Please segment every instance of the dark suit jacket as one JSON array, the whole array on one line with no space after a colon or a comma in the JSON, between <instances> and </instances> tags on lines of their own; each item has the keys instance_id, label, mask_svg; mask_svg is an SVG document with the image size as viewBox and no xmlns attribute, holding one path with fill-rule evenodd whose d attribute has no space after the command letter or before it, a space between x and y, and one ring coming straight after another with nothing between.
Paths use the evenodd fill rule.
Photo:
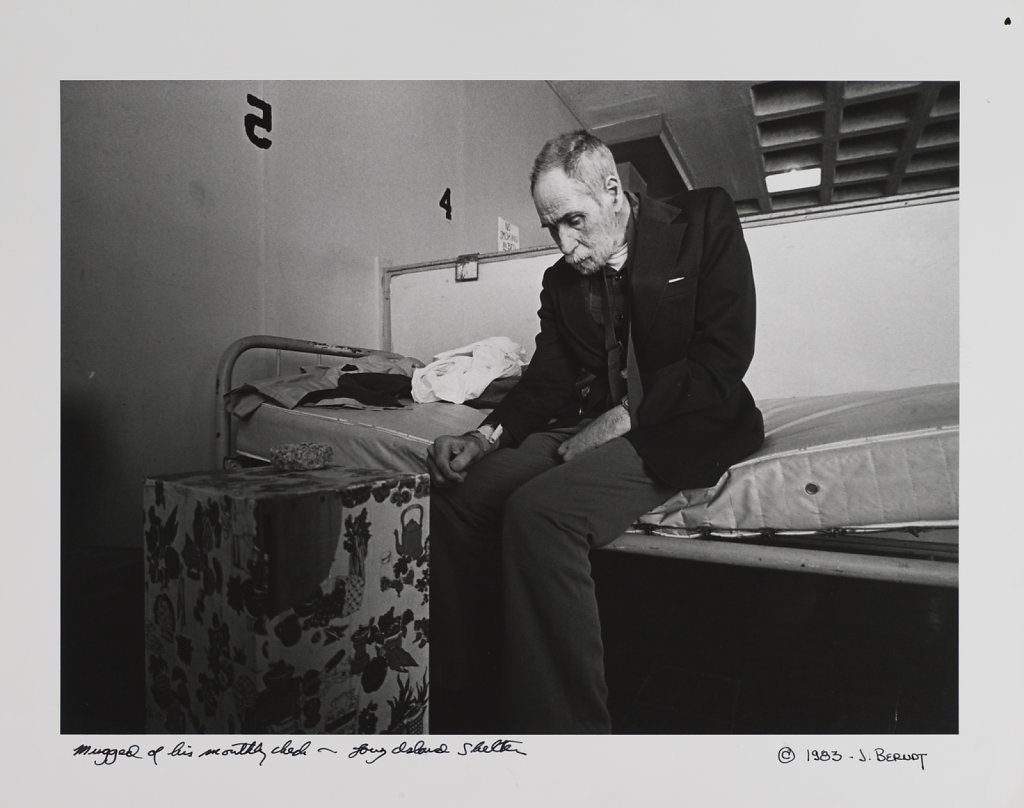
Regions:
<instances>
[{"instance_id":1,"label":"dark suit jacket","mask_svg":"<svg viewBox=\"0 0 1024 808\"><path fill-rule=\"evenodd\" d=\"M626 435L653 476L680 489L712 486L727 468L758 448L763 440L763 419L742 379L754 354L755 293L749 257L734 204L721 188L685 192L668 204L641 197L636 225L635 252L628 261L632 337L643 388L643 400L635 414L639 424ZM517 443L532 432L587 411L587 401L578 401L576 384L582 369L595 377L587 398L603 397L608 407L603 328L590 316L580 275L562 259L546 271L541 294L540 325L534 356L522 379L484 422L501 423L510 443Z\"/></svg>"}]
</instances>

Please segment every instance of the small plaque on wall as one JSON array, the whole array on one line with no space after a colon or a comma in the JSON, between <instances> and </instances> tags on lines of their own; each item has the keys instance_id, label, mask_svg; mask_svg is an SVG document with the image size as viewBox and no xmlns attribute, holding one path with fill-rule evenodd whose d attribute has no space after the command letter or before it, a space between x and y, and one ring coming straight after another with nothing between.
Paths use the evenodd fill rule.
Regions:
<instances>
[{"instance_id":1,"label":"small plaque on wall","mask_svg":"<svg viewBox=\"0 0 1024 808\"><path fill-rule=\"evenodd\" d=\"M479 274L479 268L476 255L468 255L466 256L461 256L457 259L455 276L456 282L470 281L474 281L478 280Z\"/></svg>"}]
</instances>

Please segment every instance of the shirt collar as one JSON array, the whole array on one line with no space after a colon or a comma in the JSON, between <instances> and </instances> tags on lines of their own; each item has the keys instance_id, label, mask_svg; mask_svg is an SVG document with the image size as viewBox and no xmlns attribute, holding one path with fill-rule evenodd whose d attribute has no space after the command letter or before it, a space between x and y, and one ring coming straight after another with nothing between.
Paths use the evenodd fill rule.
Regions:
<instances>
[{"instance_id":1,"label":"shirt collar","mask_svg":"<svg viewBox=\"0 0 1024 808\"><path fill-rule=\"evenodd\" d=\"M635 217L639 202L638 199L631 194L627 193L626 198L630 208L630 213L627 224L625 244L608 259L608 268L617 273L621 271L627 262L630 254L633 250L635 238Z\"/></svg>"}]
</instances>

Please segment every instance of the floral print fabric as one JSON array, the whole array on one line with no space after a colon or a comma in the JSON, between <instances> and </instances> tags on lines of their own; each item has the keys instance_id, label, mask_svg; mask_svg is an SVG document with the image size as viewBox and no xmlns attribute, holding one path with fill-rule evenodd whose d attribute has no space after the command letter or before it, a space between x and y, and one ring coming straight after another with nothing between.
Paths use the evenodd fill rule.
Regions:
<instances>
[{"instance_id":1,"label":"floral print fabric","mask_svg":"<svg viewBox=\"0 0 1024 808\"><path fill-rule=\"evenodd\" d=\"M425 733L428 707L429 584L428 475L338 468L290 472L260 468L234 472L167 476L147 481L145 491L147 730L154 733Z\"/></svg>"}]
</instances>

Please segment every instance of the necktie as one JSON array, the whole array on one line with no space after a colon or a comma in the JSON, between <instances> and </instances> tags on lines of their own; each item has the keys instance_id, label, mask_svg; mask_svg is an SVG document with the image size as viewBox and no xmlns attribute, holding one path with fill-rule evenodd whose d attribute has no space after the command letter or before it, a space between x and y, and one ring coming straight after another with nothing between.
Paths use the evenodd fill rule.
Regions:
<instances>
[{"instance_id":1,"label":"necktie","mask_svg":"<svg viewBox=\"0 0 1024 808\"><path fill-rule=\"evenodd\" d=\"M631 427L635 428L639 426L638 412L643 398L642 384L635 354L631 327L628 339L627 356L627 386L629 401L629 410Z\"/></svg>"},{"instance_id":2,"label":"necktie","mask_svg":"<svg viewBox=\"0 0 1024 808\"><path fill-rule=\"evenodd\" d=\"M634 428L638 425L637 413L642 397L642 389L631 336L627 336L626 379L623 379L623 356L622 345L616 338L611 308L611 293L606 272L602 271L602 310L604 323L609 389L611 400L616 403L620 402L624 395L628 393L631 424Z\"/></svg>"}]
</instances>

